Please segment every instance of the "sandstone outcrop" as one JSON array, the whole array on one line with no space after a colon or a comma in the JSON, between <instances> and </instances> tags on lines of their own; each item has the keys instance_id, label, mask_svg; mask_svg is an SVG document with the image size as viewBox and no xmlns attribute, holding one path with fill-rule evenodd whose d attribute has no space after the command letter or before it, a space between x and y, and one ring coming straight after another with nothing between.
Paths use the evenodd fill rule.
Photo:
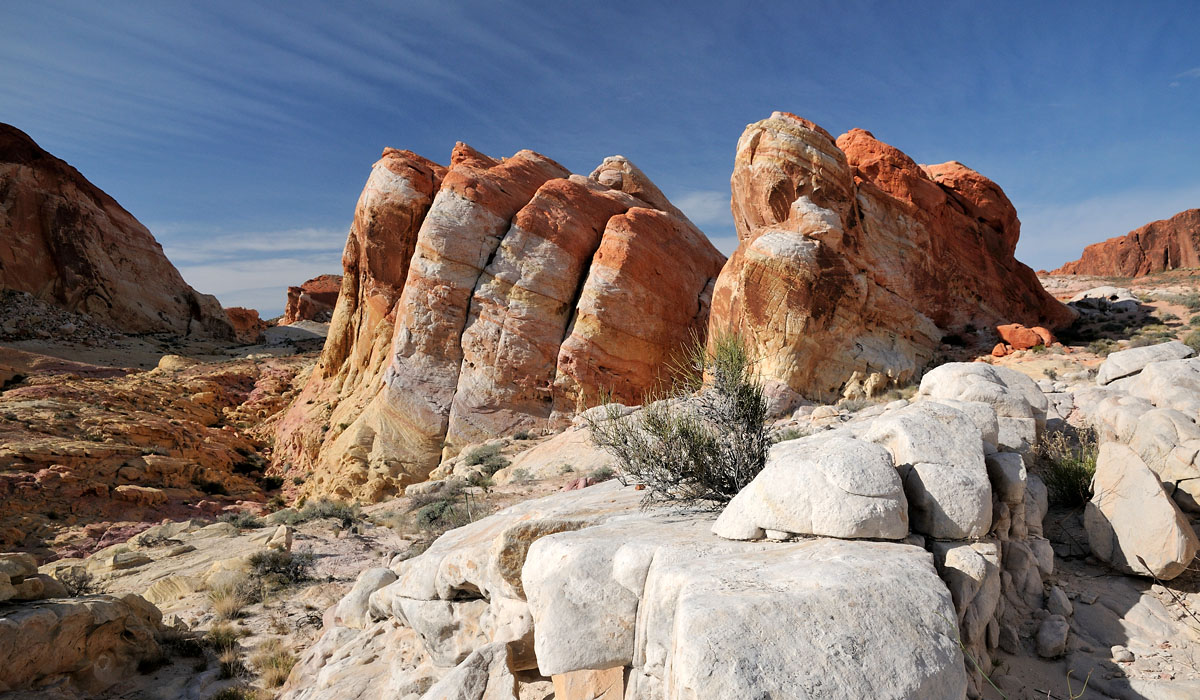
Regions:
<instances>
[{"instance_id":1,"label":"sandstone outcrop","mask_svg":"<svg viewBox=\"0 0 1200 700\"><path fill-rule=\"evenodd\" d=\"M528 150L498 161L459 143L446 169L409 152L388 149L374 168L358 205L345 252L343 287L322 358L279 428L279 458L298 468L316 468L306 490L376 501L425 476L443 459L472 444L519 431L564 425L577 409L594 404L603 391L632 404L667 376L667 361L706 326L712 285L725 259L632 163L621 157L609 158L588 177L573 175L549 159Z\"/></svg>"},{"instance_id":2,"label":"sandstone outcrop","mask_svg":"<svg viewBox=\"0 0 1200 700\"><path fill-rule=\"evenodd\" d=\"M24 291L71 311L83 312L116 329L134 333L159 332L231 339L233 331L216 298L192 290L165 256L160 245L140 222L71 166L40 148L30 137L14 127L0 123L0 231L6 244L0 250L0 288Z\"/></svg>"},{"instance_id":3,"label":"sandstone outcrop","mask_svg":"<svg viewBox=\"0 0 1200 700\"><path fill-rule=\"evenodd\" d=\"M1069 262L1051 273L1055 275L1089 275L1119 277L1136 277L1172 269L1200 267L1200 209L1189 209L1175 215L1169 219L1154 221L1126 234L1087 246L1079 260Z\"/></svg>"},{"instance_id":4,"label":"sandstone outcrop","mask_svg":"<svg viewBox=\"0 0 1200 700\"><path fill-rule=\"evenodd\" d=\"M265 332L268 326L260 317L257 310L240 307L227 307L225 312L234 332L236 341L247 344L254 344L261 343L265 338Z\"/></svg>"},{"instance_id":5,"label":"sandstone outcrop","mask_svg":"<svg viewBox=\"0 0 1200 700\"><path fill-rule=\"evenodd\" d=\"M747 339L764 379L780 381L809 398L874 395L890 384L905 384L917 377L945 336L971 325L982 327L1012 322L1052 328L1070 323L1075 314L1043 290L1033 271L1013 258L1020 229L1015 210L998 185L957 162L921 167L901 152L857 128L835 140L819 126L788 113L776 112L768 119L749 125L739 141L731 180L733 213L740 244L716 282L709 333L735 331Z\"/></svg>"},{"instance_id":6,"label":"sandstone outcrop","mask_svg":"<svg viewBox=\"0 0 1200 700\"><path fill-rule=\"evenodd\" d=\"M343 279L341 275L325 274L309 280L298 286L288 286L284 316L279 321L279 325L288 325L302 321L329 322L331 318L343 285Z\"/></svg>"}]
</instances>

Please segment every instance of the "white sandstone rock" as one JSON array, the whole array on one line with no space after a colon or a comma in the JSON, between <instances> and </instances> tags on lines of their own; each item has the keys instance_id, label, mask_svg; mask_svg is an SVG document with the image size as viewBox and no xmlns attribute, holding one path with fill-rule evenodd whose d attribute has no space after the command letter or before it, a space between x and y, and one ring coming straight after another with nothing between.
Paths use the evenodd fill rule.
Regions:
<instances>
[{"instance_id":1,"label":"white sandstone rock","mask_svg":"<svg viewBox=\"0 0 1200 700\"><path fill-rule=\"evenodd\" d=\"M371 594L396 580L397 575L389 569L380 567L367 569L360 574L350 592L339 601L334 614L334 622L343 626L359 629L365 629L371 622L368 605Z\"/></svg>"},{"instance_id":2,"label":"white sandstone rock","mask_svg":"<svg viewBox=\"0 0 1200 700\"><path fill-rule=\"evenodd\" d=\"M787 441L772 447L764 470L727 505L713 527L713 532L722 537L739 540L762 539L765 530L846 538L903 539L908 533L908 506L901 482L888 451L873 443L836 436L817 435L806 439Z\"/></svg>"},{"instance_id":3,"label":"white sandstone rock","mask_svg":"<svg viewBox=\"0 0 1200 700\"><path fill-rule=\"evenodd\" d=\"M1100 366L1096 378L1096 383L1102 387L1115 380L1136 374L1152 363L1192 357L1195 353L1190 347L1178 341L1171 341L1166 343L1123 350L1111 353Z\"/></svg>"},{"instance_id":4,"label":"white sandstone rock","mask_svg":"<svg viewBox=\"0 0 1200 700\"><path fill-rule=\"evenodd\" d=\"M1085 525L1093 554L1122 571L1143 575L1151 574L1165 580L1174 578L1183 572L1200 548L1200 541L1179 508L1163 489L1158 477L1130 447L1117 443L1104 443L1100 449L1093 485L1094 494L1085 511Z\"/></svg>"},{"instance_id":5,"label":"white sandstone rock","mask_svg":"<svg viewBox=\"0 0 1200 700\"><path fill-rule=\"evenodd\" d=\"M919 395L938 399L953 399L987 403L995 410L998 421L998 447L1029 455L1047 419L1048 400L1031 378L1017 371L984 363L947 363L933 369L922 378Z\"/></svg>"}]
</instances>

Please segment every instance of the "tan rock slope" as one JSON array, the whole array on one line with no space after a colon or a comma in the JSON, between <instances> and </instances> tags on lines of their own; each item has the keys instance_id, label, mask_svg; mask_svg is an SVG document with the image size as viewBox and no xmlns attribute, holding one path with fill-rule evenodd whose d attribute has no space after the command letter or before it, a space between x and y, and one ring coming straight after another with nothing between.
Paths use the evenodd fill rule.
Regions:
<instances>
[{"instance_id":1,"label":"tan rock slope","mask_svg":"<svg viewBox=\"0 0 1200 700\"><path fill-rule=\"evenodd\" d=\"M1126 234L1087 246L1079 260L1069 262L1051 273L1057 275L1088 275L1126 277L1137 277L1173 269L1200 267L1200 209L1190 209L1179 213L1169 219L1154 221Z\"/></svg>"},{"instance_id":2,"label":"tan rock slope","mask_svg":"<svg viewBox=\"0 0 1200 700\"><path fill-rule=\"evenodd\" d=\"M921 167L902 152L857 128L836 139L819 126L789 113L776 112L768 119L749 125L739 141L731 180L733 213L740 243L717 281L709 332L737 332L749 341L764 379L777 381L810 398L869 395L919 376L944 336L970 325L982 327L1011 322L1052 328L1071 322L1074 314L1043 290L1034 272L1013 257L1020 230L1015 209L997 184L957 162Z\"/></svg>"},{"instance_id":3,"label":"tan rock slope","mask_svg":"<svg viewBox=\"0 0 1200 700\"><path fill-rule=\"evenodd\" d=\"M23 290L71 311L84 312L119 330L133 333L160 332L230 339L234 334L216 298L198 293L187 284L166 257L151 233L117 202L94 185L70 165L41 149L29 136L8 124L0 124L0 231L5 245L0 246L0 288Z\"/></svg>"},{"instance_id":4,"label":"tan rock slope","mask_svg":"<svg viewBox=\"0 0 1200 700\"><path fill-rule=\"evenodd\" d=\"M342 275L325 274L311 279L298 286L288 287L284 317L278 322L283 326L306 320L325 323L330 320L343 284Z\"/></svg>"},{"instance_id":5,"label":"tan rock slope","mask_svg":"<svg viewBox=\"0 0 1200 700\"><path fill-rule=\"evenodd\" d=\"M594 403L602 391L633 404L666 375L667 360L706 326L712 285L725 259L632 163L621 157L609 158L588 177L570 174L556 162L528 150L499 161L458 143L447 169L410 152L388 149L374 167L357 207L343 260L345 277L325 349L305 388L280 425L276 456L290 467L316 470L304 487L312 492L377 500L428 474L439 462L469 444L516 431L560 424L580 406Z\"/></svg>"}]
</instances>

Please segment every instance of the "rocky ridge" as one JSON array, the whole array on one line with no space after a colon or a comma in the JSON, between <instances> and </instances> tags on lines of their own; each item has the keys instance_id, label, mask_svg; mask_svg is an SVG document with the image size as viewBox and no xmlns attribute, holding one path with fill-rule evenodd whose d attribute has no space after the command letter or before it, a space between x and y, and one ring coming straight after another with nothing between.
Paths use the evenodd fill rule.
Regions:
<instances>
[{"instance_id":1,"label":"rocky ridge","mask_svg":"<svg viewBox=\"0 0 1200 700\"><path fill-rule=\"evenodd\" d=\"M1164 220L1154 221L1126 234L1087 246L1079 260L1066 263L1050 275L1092 275L1131 278L1181 268L1200 268L1200 209L1188 209Z\"/></svg>"},{"instance_id":2,"label":"rocky ridge","mask_svg":"<svg viewBox=\"0 0 1200 700\"><path fill-rule=\"evenodd\" d=\"M279 322L280 325L288 325L303 321L313 321L326 324L330 321L342 287L343 277L339 275L325 274L309 280L298 286L289 286L287 293L285 311Z\"/></svg>"},{"instance_id":3,"label":"rocky ridge","mask_svg":"<svg viewBox=\"0 0 1200 700\"><path fill-rule=\"evenodd\" d=\"M198 293L185 282L149 231L120 205L71 166L40 148L29 136L8 124L0 124L0 228L6 244L0 251L0 288L26 292L68 310L85 313L112 328L131 333L166 332L181 335L222 338L232 337L232 330L215 297Z\"/></svg>"}]
</instances>

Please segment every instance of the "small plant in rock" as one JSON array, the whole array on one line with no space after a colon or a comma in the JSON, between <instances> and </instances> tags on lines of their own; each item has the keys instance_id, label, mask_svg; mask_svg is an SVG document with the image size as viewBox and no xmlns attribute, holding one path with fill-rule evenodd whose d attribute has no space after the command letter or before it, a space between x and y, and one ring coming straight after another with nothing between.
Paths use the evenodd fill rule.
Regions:
<instances>
[{"instance_id":1,"label":"small plant in rock","mask_svg":"<svg viewBox=\"0 0 1200 700\"><path fill-rule=\"evenodd\" d=\"M511 480L513 483L526 484L534 481L535 480L531 473L526 469L521 468L513 471Z\"/></svg>"},{"instance_id":2,"label":"small plant in rock","mask_svg":"<svg viewBox=\"0 0 1200 700\"><path fill-rule=\"evenodd\" d=\"M616 472L611 467L605 466L594 470L589 474L587 478L598 483L610 480L616 477Z\"/></svg>"},{"instance_id":3,"label":"small plant in rock","mask_svg":"<svg viewBox=\"0 0 1200 700\"><path fill-rule=\"evenodd\" d=\"M560 466L560 474L567 474L572 473L576 470L574 468L571 464L565 463Z\"/></svg>"},{"instance_id":4,"label":"small plant in rock","mask_svg":"<svg viewBox=\"0 0 1200 700\"><path fill-rule=\"evenodd\" d=\"M468 466L478 466L485 475L489 476L509 465L509 460L501 454L501 448L498 444L480 446L473 449L464 456L464 464Z\"/></svg>"},{"instance_id":5,"label":"small plant in rock","mask_svg":"<svg viewBox=\"0 0 1200 700\"><path fill-rule=\"evenodd\" d=\"M244 607L252 602L251 598L243 582L226 582L211 588L209 592L209 599L214 613L218 620L234 620L241 616Z\"/></svg>"},{"instance_id":6,"label":"small plant in rock","mask_svg":"<svg viewBox=\"0 0 1200 700\"><path fill-rule=\"evenodd\" d=\"M207 495L227 495L228 492L225 486L219 482L199 478L192 483L203 493Z\"/></svg>"},{"instance_id":7,"label":"small plant in rock","mask_svg":"<svg viewBox=\"0 0 1200 700\"><path fill-rule=\"evenodd\" d=\"M1091 482L1095 472L1099 448L1096 434L1091 428L1075 429L1072 435L1065 431L1045 432L1036 447L1037 461L1041 469L1041 477L1046 485L1051 503L1067 507L1078 507L1087 502L1092 495Z\"/></svg>"},{"instance_id":8,"label":"small plant in rock","mask_svg":"<svg viewBox=\"0 0 1200 700\"><path fill-rule=\"evenodd\" d=\"M224 513L218 517L218 521L229 523L240 529L254 529L263 527L264 525L258 517L251 513L244 511L237 511Z\"/></svg>"},{"instance_id":9,"label":"small plant in rock","mask_svg":"<svg viewBox=\"0 0 1200 700\"><path fill-rule=\"evenodd\" d=\"M792 427L776 432L771 435L771 440L772 444L803 438L811 434L810 430Z\"/></svg>"},{"instance_id":10,"label":"small plant in rock","mask_svg":"<svg viewBox=\"0 0 1200 700\"><path fill-rule=\"evenodd\" d=\"M296 657L287 650L279 639L270 639L260 644L250 659L251 665L257 670L265 685L269 688L274 688L280 686L286 681L289 674L296 661Z\"/></svg>"},{"instance_id":11,"label":"small plant in rock","mask_svg":"<svg viewBox=\"0 0 1200 700\"><path fill-rule=\"evenodd\" d=\"M517 431L513 436L514 439L520 441L528 440L533 437L529 431L525 430Z\"/></svg>"},{"instance_id":12,"label":"small plant in rock","mask_svg":"<svg viewBox=\"0 0 1200 700\"><path fill-rule=\"evenodd\" d=\"M866 398L853 398L851 399L843 399L837 403L837 408L850 413L855 413L867 407L870 403Z\"/></svg>"},{"instance_id":13,"label":"small plant in rock","mask_svg":"<svg viewBox=\"0 0 1200 700\"><path fill-rule=\"evenodd\" d=\"M69 596L73 597L102 594L106 588L85 568L81 566L72 566L58 570L54 576L64 586Z\"/></svg>"},{"instance_id":14,"label":"small plant in rock","mask_svg":"<svg viewBox=\"0 0 1200 700\"><path fill-rule=\"evenodd\" d=\"M770 443L765 426L767 407L762 386L754 378L747 348L738 336L729 334L715 337L707 346L697 339L672 368L677 383L659 397L647 397L647 404L639 412L623 417L611 402L601 418L590 414L587 421L594 442L615 456L625 476L646 486L646 501L670 501L714 507L727 502L762 470Z\"/></svg>"},{"instance_id":15,"label":"small plant in rock","mask_svg":"<svg viewBox=\"0 0 1200 700\"><path fill-rule=\"evenodd\" d=\"M364 518L358 505L334 500L320 499L316 501L305 503L297 510L282 514L279 518L282 523L295 526L302 523L320 519L331 518L339 520L343 528L349 528Z\"/></svg>"},{"instance_id":16,"label":"small plant in rock","mask_svg":"<svg viewBox=\"0 0 1200 700\"><path fill-rule=\"evenodd\" d=\"M272 476L265 476L260 479L259 484L264 491L272 491L281 488L284 482L283 477L271 475Z\"/></svg>"},{"instance_id":17,"label":"small plant in rock","mask_svg":"<svg viewBox=\"0 0 1200 700\"><path fill-rule=\"evenodd\" d=\"M1192 331L1187 334L1183 341L1184 343L1194 350L1200 352L1200 331Z\"/></svg>"},{"instance_id":18,"label":"small plant in rock","mask_svg":"<svg viewBox=\"0 0 1200 700\"><path fill-rule=\"evenodd\" d=\"M1118 347L1115 341L1106 338L1093 341L1089 343L1087 347L1088 351L1101 357L1106 357L1112 352L1116 351Z\"/></svg>"},{"instance_id":19,"label":"small plant in rock","mask_svg":"<svg viewBox=\"0 0 1200 700\"><path fill-rule=\"evenodd\" d=\"M271 549L254 553L249 559L251 577L266 581L275 585L288 585L310 579L315 557L309 552L293 552Z\"/></svg>"}]
</instances>

